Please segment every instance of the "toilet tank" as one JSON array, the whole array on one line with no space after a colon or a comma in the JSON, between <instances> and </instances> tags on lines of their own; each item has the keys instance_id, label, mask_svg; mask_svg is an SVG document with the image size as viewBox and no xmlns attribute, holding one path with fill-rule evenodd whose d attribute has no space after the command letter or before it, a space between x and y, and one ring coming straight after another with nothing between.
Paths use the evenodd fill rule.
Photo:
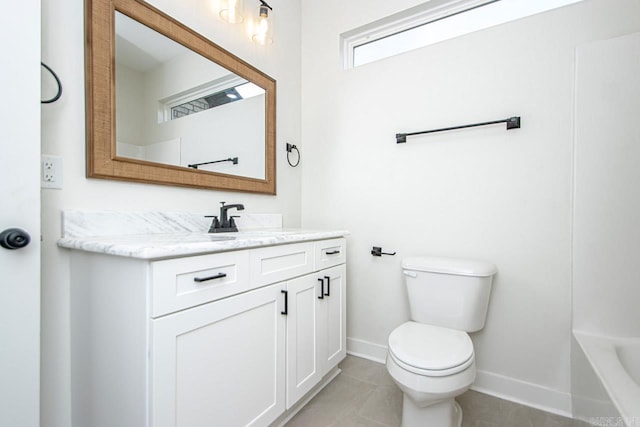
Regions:
<instances>
[{"instance_id":1,"label":"toilet tank","mask_svg":"<svg viewBox=\"0 0 640 427\"><path fill-rule=\"evenodd\" d=\"M482 329L485 323L493 277L498 272L495 265L487 262L448 258L422 256L406 258L401 262L409 299L411 320L421 323L472 332Z\"/></svg>"}]
</instances>

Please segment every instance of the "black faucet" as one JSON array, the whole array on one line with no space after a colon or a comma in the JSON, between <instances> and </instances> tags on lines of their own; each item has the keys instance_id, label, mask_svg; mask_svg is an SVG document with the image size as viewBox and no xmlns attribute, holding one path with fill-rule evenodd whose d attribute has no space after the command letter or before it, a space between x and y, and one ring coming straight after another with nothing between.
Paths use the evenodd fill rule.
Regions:
<instances>
[{"instance_id":1,"label":"black faucet","mask_svg":"<svg viewBox=\"0 0 640 427\"><path fill-rule=\"evenodd\" d=\"M234 220L235 216L228 216L228 210L234 208L240 211L245 209L243 204L235 204L225 205L226 202L221 202L220 212L219 219L215 215L213 221L208 232L210 233L227 232L237 232L238 230Z\"/></svg>"}]
</instances>

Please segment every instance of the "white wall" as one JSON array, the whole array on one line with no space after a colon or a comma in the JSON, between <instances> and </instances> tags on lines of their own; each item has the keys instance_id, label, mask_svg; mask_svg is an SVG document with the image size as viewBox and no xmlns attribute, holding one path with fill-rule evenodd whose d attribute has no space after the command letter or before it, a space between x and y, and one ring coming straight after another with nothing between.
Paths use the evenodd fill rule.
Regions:
<instances>
[{"instance_id":1,"label":"white wall","mask_svg":"<svg viewBox=\"0 0 640 427\"><path fill-rule=\"evenodd\" d=\"M423 254L477 258L497 263L498 270L485 329L473 335L479 372L477 388L564 414L570 413L571 271L571 213L574 59L576 45L631 32L640 29L640 3L635 0L589 0L345 71L340 69L339 34L420 3L416 0L395 1L375 0L348 2L329 0L303 3L302 105L303 227L337 227L350 229L348 328L351 349L377 357L383 355L388 333L409 317L400 268L402 257ZM509 131L497 126L409 138L406 144L397 145L393 134L502 118L522 115L522 129ZM399 253L394 257L374 258L369 254L373 245Z\"/></svg>"},{"instance_id":2,"label":"white wall","mask_svg":"<svg viewBox=\"0 0 640 427\"><path fill-rule=\"evenodd\" d=\"M153 0L153 4L258 68L277 80L277 196L271 196L137 184L85 178L84 75L83 0L49 0L42 3L42 57L59 75L64 86L63 98L42 110L42 153L64 156L64 190L42 190L42 427L70 427L69 332L69 261L67 252L56 247L56 241L60 236L60 211L64 209L103 209L129 211L166 210L217 213L220 201L245 203L247 213L282 213L285 227L300 226L300 169L292 169L286 164L284 142L300 144L300 14L298 1L271 0L278 22L274 45L265 47L254 44L243 26L232 26L219 20L215 12L217 2L194 0Z\"/></svg>"},{"instance_id":3,"label":"white wall","mask_svg":"<svg viewBox=\"0 0 640 427\"><path fill-rule=\"evenodd\" d=\"M140 108L140 100L144 99L144 74L125 65L116 63L116 74L118 83L116 86L116 140L123 143L135 145L142 145L145 136L144 129L140 124L144 122L143 108Z\"/></svg>"}]
</instances>

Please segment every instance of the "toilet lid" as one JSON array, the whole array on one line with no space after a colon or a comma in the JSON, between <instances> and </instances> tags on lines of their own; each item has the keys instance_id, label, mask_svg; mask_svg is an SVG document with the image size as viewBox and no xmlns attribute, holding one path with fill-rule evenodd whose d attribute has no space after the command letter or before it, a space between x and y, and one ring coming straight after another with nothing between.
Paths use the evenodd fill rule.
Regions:
<instances>
[{"instance_id":1,"label":"toilet lid","mask_svg":"<svg viewBox=\"0 0 640 427\"><path fill-rule=\"evenodd\" d=\"M389 337L389 350L396 360L409 369L414 368L418 371L430 371L454 373L464 369L472 363L474 354L472 342L467 332L413 322L407 322L394 330Z\"/></svg>"}]
</instances>

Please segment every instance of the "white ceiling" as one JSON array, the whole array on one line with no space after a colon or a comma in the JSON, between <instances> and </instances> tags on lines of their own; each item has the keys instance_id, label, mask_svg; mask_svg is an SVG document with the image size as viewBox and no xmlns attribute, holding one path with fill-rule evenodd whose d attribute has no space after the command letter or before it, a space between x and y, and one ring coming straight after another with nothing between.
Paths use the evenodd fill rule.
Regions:
<instances>
[{"instance_id":1,"label":"white ceiling","mask_svg":"<svg viewBox=\"0 0 640 427\"><path fill-rule=\"evenodd\" d=\"M123 64L133 69L141 72L145 72L160 65L165 62L180 55L186 54L189 50L183 46L150 28L145 26L121 13L116 11L116 59L118 63Z\"/></svg>"}]
</instances>

